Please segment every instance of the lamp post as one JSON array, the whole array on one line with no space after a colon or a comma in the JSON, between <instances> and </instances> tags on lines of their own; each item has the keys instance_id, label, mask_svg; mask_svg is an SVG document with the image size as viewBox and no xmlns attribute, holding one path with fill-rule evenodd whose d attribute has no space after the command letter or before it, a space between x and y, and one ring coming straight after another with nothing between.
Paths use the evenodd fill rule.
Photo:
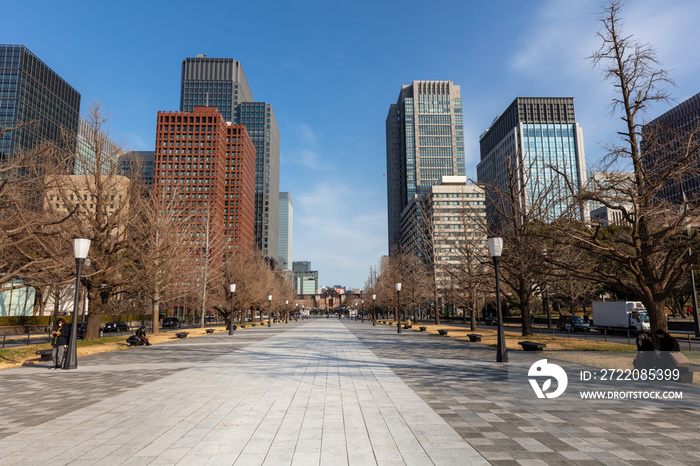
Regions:
<instances>
[{"instance_id":1,"label":"lamp post","mask_svg":"<svg viewBox=\"0 0 700 466\"><path fill-rule=\"evenodd\" d=\"M76 262L77 271L76 276L74 306L72 317L71 330L67 357L64 358L63 369L77 369L77 331L78 323L77 319L78 311L78 304L80 293L80 282L83 265L89 251L91 240L86 238L73 238L74 255Z\"/></svg>"},{"instance_id":2,"label":"lamp post","mask_svg":"<svg viewBox=\"0 0 700 466\"><path fill-rule=\"evenodd\" d=\"M361 302L361 322L364 323L364 299L362 299Z\"/></svg>"},{"instance_id":3,"label":"lamp post","mask_svg":"<svg viewBox=\"0 0 700 466\"><path fill-rule=\"evenodd\" d=\"M400 293L402 285L399 281L395 285L397 293L397 321L398 319L397 326L397 333L402 333L401 326L402 315L401 314L400 297Z\"/></svg>"},{"instance_id":4,"label":"lamp post","mask_svg":"<svg viewBox=\"0 0 700 466\"><path fill-rule=\"evenodd\" d=\"M298 318L298 303L295 303L295 315L296 317L294 318Z\"/></svg>"},{"instance_id":5,"label":"lamp post","mask_svg":"<svg viewBox=\"0 0 700 466\"><path fill-rule=\"evenodd\" d=\"M236 284L230 284L229 287L230 292L231 296L230 320L229 327L229 335L234 335L234 311L233 296L236 288Z\"/></svg>"},{"instance_id":6,"label":"lamp post","mask_svg":"<svg viewBox=\"0 0 700 466\"><path fill-rule=\"evenodd\" d=\"M272 295L268 295L269 306L268 315L268 327L271 327L271 307Z\"/></svg>"},{"instance_id":7,"label":"lamp post","mask_svg":"<svg viewBox=\"0 0 700 466\"><path fill-rule=\"evenodd\" d=\"M549 300L548 289L548 280L545 285L545 300L546 306L547 324L547 328L551 330L551 313ZM546 264L547 254L547 249L543 250L544 261Z\"/></svg>"},{"instance_id":8,"label":"lamp post","mask_svg":"<svg viewBox=\"0 0 700 466\"><path fill-rule=\"evenodd\" d=\"M288 323L289 319L288 308L289 301L287 299L285 302L285 323Z\"/></svg>"},{"instance_id":9,"label":"lamp post","mask_svg":"<svg viewBox=\"0 0 700 466\"><path fill-rule=\"evenodd\" d=\"M497 326L497 362L508 362L508 358L505 345L502 321L502 315L500 294L499 264L503 246L503 239L499 237L488 238L489 252L493 260L495 269L496 283L497 319L498 317Z\"/></svg>"},{"instance_id":10,"label":"lamp post","mask_svg":"<svg viewBox=\"0 0 700 466\"><path fill-rule=\"evenodd\" d=\"M372 312L372 316L373 326L376 326L376 308L375 306L376 294L373 294L372 297L373 306Z\"/></svg>"}]
</instances>

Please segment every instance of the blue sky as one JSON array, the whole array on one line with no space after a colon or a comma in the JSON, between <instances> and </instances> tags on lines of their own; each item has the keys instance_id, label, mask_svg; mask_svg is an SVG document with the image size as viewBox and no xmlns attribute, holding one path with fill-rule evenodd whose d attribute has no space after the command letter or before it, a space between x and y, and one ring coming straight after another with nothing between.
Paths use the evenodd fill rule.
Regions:
<instances>
[{"instance_id":1,"label":"blue sky","mask_svg":"<svg viewBox=\"0 0 700 466\"><path fill-rule=\"evenodd\" d=\"M111 113L111 138L132 150L154 150L156 112L178 109L181 60L199 54L240 59L256 101L272 103L281 132L280 191L290 191L294 202L294 260L310 260L323 285L362 287L369 271L387 251L385 155L385 120L389 105L396 102L401 85L416 80L451 80L461 88L464 110L467 175L475 177L479 155L478 136L518 96L574 96L577 119L583 128L587 165L594 163L602 154L599 143L609 141L620 126L619 118L609 116L611 88L585 58L600 44L596 38L599 0L463 1L374 0L220 1L200 3L179 1L39 2L9 2L3 8L2 42L24 44L82 94L82 109L97 100ZM679 103L700 91L700 5L694 0L633 0L624 7L625 31L656 46L662 63L678 84L670 93ZM669 106L652 109L651 118L667 110Z\"/></svg>"}]
</instances>

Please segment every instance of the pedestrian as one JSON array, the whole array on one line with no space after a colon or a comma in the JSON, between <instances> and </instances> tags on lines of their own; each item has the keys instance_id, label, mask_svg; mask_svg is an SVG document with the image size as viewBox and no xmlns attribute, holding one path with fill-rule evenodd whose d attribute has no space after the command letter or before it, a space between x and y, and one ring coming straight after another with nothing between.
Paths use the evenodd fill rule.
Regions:
<instances>
[{"instance_id":1,"label":"pedestrian","mask_svg":"<svg viewBox=\"0 0 700 466\"><path fill-rule=\"evenodd\" d=\"M636 340L637 348L637 352L650 351L654 352L655 348L653 342L645 332L639 332L637 336L637 342Z\"/></svg>"},{"instance_id":2,"label":"pedestrian","mask_svg":"<svg viewBox=\"0 0 700 466\"><path fill-rule=\"evenodd\" d=\"M53 336L52 345L52 361L53 365L48 369L59 369L62 367L67 351L67 347L69 342L69 338L64 319L60 317L57 321L57 328L50 334Z\"/></svg>"},{"instance_id":3,"label":"pedestrian","mask_svg":"<svg viewBox=\"0 0 700 466\"><path fill-rule=\"evenodd\" d=\"M150 346L150 342L148 340L146 336L147 332L146 327L142 325L136 332L135 336L140 340L141 344L145 344L146 346Z\"/></svg>"},{"instance_id":4,"label":"pedestrian","mask_svg":"<svg viewBox=\"0 0 700 466\"><path fill-rule=\"evenodd\" d=\"M668 333L660 329L655 332L659 348L659 351L680 351L680 347L678 341Z\"/></svg>"},{"instance_id":5,"label":"pedestrian","mask_svg":"<svg viewBox=\"0 0 700 466\"><path fill-rule=\"evenodd\" d=\"M688 318L690 318L692 314L692 309L689 305L689 307L687 307L686 312Z\"/></svg>"}]
</instances>

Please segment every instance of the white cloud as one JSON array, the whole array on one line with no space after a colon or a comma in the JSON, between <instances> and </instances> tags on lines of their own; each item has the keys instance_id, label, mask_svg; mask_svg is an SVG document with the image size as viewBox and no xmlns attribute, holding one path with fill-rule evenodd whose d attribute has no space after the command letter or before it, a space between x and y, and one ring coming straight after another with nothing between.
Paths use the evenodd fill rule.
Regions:
<instances>
[{"instance_id":1,"label":"white cloud","mask_svg":"<svg viewBox=\"0 0 700 466\"><path fill-rule=\"evenodd\" d=\"M376 265L381 255L386 253L386 211L383 203L377 203L377 194L363 184L361 189L351 181L335 178L331 181L323 181L311 186L301 194L297 195L294 200L294 260L310 260L313 270L319 270L320 285L344 285L354 287L362 287L370 266Z\"/></svg>"}]
</instances>

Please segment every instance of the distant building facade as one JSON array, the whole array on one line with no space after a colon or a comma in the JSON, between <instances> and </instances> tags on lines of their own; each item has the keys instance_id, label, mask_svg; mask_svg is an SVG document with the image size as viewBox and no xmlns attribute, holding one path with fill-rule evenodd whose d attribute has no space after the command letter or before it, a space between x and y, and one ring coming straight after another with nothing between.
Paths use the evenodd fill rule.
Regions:
<instances>
[{"instance_id":1,"label":"distant building facade","mask_svg":"<svg viewBox=\"0 0 700 466\"><path fill-rule=\"evenodd\" d=\"M279 192L279 230L278 253L278 263L284 270L291 271L292 267L293 251L293 201L289 192Z\"/></svg>"},{"instance_id":2,"label":"distant building facade","mask_svg":"<svg viewBox=\"0 0 700 466\"><path fill-rule=\"evenodd\" d=\"M73 173L77 175L86 174L96 175L99 173L103 175L109 174L114 170L123 151L119 145L108 138L102 131L87 120L80 118L74 169Z\"/></svg>"},{"instance_id":3,"label":"distant building facade","mask_svg":"<svg viewBox=\"0 0 700 466\"><path fill-rule=\"evenodd\" d=\"M296 291L298 295L313 295L317 294L319 287L318 271L312 271L311 268L310 262L306 261L294 261L292 268L292 277Z\"/></svg>"},{"instance_id":4,"label":"distant building facade","mask_svg":"<svg viewBox=\"0 0 700 466\"><path fill-rule=\"evenodd\" d=\"M688 148L692 148L695 152L691 160L691 166L687 173L682 173L667 182L662 189L662 198L680 206L686 199L697 203L700 199L700 153L698 153L698 132L700 132L700 92L650 122L643 127L642 135L644 139L642 143L643 151L642 163L646 171L662 170L670 166L683 156Z\"/></svg>"},{"instance_id":5,"label":"distant building facade","mask_svg":"<svg viewBox=\"0 0 700 466\"><path fill-rule=\"evenodd\" d=\"M634 173L630 172L595 172L588 175L587 183L587 189L597 193L612 205L626 208L629 207L628 211L632 212L631 191L634 186ZM611 225L630 225L625 219L622 210L618 208L608 207L604 203L596 201L590 201L588 205L590 212L590 219L592 223L599 224L604 227Z\"/></svg>"},{"instance_id":6,"label":"distant building facade","mask_svg":"<svg viewBox=\"0 0 700 466\"><path fill-rule=\"evenodd\" d=\"M144 187L148 192L152 191L154 183L155 163L155 151L130 151L122 154L118 160L118 169L120 174L131 178L135 177L140 180Z\"/></svg>"},{"instance_id":7,"label":"distant building facade","mask_svg":"<svg viewBox=\"0 0 700 466\"><path fill-rule=\"evenodd\" d=\"M386 119L387 169L388 238L389 253L394 246L400 245L401 235L401 213L414 196L427 191L444 176L465 176L465 159L462 103L459 86L454 85L452 81L413 81L413 84L402 86L397 103L391 105Z\"/></svg>"},{"instance_id":8,"label":"distant building facade","mask_svg":"<svg viewBox=\"0 0 700 466\"><path fill-rule=\"evenodd\" d=\"M477 180L487 187L487 215L495 221L495 213L491 202L498 197L498 192L506 192L509 184L515 185L521 197L519 201L526 210L537 203L548 206L543 215L550 219L558 218L568 212L571 206L568 185L578 190L586 182L585 161L582 131L575 118L573 98L554 97L536 98L517 97L511 104L492 124L480 138L480 161L477 167ZM587 218L587 208L581 207L575 216L582 220Z\"/></svg>"},{"instance_id":9,"label":"distant building facade","mask_svg":"<svg viewBox=\"0 0 700 466\"><path fill-rule=\"evenodd\" d=\"M75 89L23 45L0 44L0 128L13 128L6 131L0 139L0 154L15 155L32 149L43 143L49 142L55 144L67 154L75 154L79 122L81 96Z\"/></svg>"},{"instance_id":10,"label":"distant building facade","mask_svg":"<svg viewBox=\"0 0 700 466\"><path fill-rule=\"evenodd\" d=\"M415 196L402 213L402 246L404 251L420 257L433 266L434 277L438 290L448 288L452 285L450 269L454 270L469 260L484 260L487 256L487 242L485 202L484 189L476 185L468 184L466 176L444 176L439 183L432 186L429 191Z\"/></svg>"}]
</instances>

